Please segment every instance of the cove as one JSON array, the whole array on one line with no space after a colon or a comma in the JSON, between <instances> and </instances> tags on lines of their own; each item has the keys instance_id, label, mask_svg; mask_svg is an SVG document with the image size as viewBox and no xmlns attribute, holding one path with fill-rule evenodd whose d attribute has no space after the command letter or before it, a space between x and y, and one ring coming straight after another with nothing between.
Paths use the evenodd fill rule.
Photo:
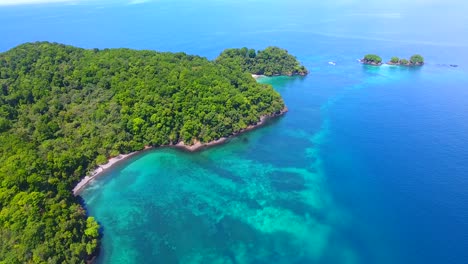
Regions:
<instances>
[{"instance_id":1,"label":"cove","mask_svg":"<svg viewBox=\"0 0 468 264\"><path fill-rule=\"evenodd\" d=\"M332 239L340 243L335 231L339 225L339 211L333 204L325 187L319 159L313 147L314 137L307 138L306 132L290 130L282 131L276 128L288 125L285 117L271 122L268 126L238 136L226 144L195 153L189 153L172 149L162 149L147 151L129 159L105 174L86 188L82 194L88 205L89 212L99 218L104 228L103 246L99 263L138 263L150 258L172 263L198 263L202 262L217 263L249 263L253 261L283 263L303 263L319 261L326 255L336 260L348 257L335 255L328 245ZM284 155L278 155L277 151L288 149L288 146L297 146Z\"/></svg>"}]
</instances>

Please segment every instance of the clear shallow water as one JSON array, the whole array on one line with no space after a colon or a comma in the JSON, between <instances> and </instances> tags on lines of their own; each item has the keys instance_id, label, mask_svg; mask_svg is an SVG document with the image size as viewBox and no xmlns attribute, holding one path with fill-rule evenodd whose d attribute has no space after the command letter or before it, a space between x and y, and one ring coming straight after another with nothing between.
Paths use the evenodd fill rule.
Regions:
<instances>
[{"instance_id":1,"label":"clear shallow water","mask_svg":"<svg viewBox=\"0 0 468 264\"><path fill-rule=\"evenodd\" d=\"M296 55L312 72L307 78L273 78L259 80L272 84L283 96L290 110L287 115L258 130L240 136L227 144L194 154L168 149L145 152L121 164L87 188L83 194L89 210L102 223L104 234L100 263L419 263L464 263L468 258L468 120L468 76L466 68L468 40L467 18L462 15L467 3L439 1L409 4L397 1L385 1L374 4L357 1L316 4L306 2L250 1L246 4L232 1L210 1L203 3L158 1L134 6L123 2L117 4L106 2L80 4L0 7L1 34L0 51L25 41L47 40L87 47L124 47L189 52L213 58L224 48L245 46L260 48L270 45L280 45ZM375 52L387 59L394 55L409 57L412 53L422 53L428 64L419 69L362 66L355 60L368 52ZM330 66L327 61L337 61L337 66ZM446 64L460 64L457 69Z\"/></svg>"}]
</instances>

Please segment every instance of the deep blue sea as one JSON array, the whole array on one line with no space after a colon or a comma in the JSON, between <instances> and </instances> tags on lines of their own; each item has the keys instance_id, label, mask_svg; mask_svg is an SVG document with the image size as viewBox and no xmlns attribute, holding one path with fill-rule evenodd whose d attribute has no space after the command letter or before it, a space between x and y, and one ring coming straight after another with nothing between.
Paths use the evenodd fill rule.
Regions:
<instances>
[{"instance_id":1,"label":"deep blue sea","mask_svg":"<svg viewBox=\"0 0 468 264\"><path fill-rule=\"evenodd\" d=\"M244 46L259 49L274 45L286 48L310 69L310 76L265 78L258 81L272 84L283 97L290 111L267 126L237 137L226 144L193 154L171 149L161 149L144 152L122 163L97 180L82 193L89 211L102 225L104 234L99 263L339 263L347 264L468 263L468 15L468 1L435 0L419 1L388 0L378 1L353 0L319 1L230 0L184 1L83 1L75 0L52 4L0 6L0 51L5 51L21 43L31 41L53 41L88 48L112 48L123 47L164 51L182 51L214 59L223 49ZM417 52L425 57L426 65L419 68L388 66L377 67L360 65L356 60L368 53L377 53L387 61L392 56L409 57Z\"/></svg>"}]
</instances>

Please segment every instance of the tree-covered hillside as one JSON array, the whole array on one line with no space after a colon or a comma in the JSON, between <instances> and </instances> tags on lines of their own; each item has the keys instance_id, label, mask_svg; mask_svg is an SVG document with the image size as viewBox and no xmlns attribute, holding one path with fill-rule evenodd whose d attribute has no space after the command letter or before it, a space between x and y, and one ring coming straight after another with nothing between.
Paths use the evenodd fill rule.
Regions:
<instances>
[{"instance_id":1,"label":"tree-covered hillside","mask_svg":"<svg viewBox=\"0 0 468 264\"><path fill-rule=\"evenodd\" d=\"M309 72L304 66L299 63L295 57L289 54L286 50L276 47L269 47L264 50L256 52L254 49L248 49L246 47L239 49L227 49L220 54L216 61L221 64L228 65L228 64L241 65L244 71L247 71L254 74L270 76L281 75L305 75Z\"/></svg>"},{"instance_id":2,"label":"tree-covered hillside","mask_svg":"<svg viewBox=\"0 0 468 264\"><path fill-rule=\"evenodd\" d=\"M94 253L99 242L98 226L94 218L88 216L71 191L74 185L98 163L103 163L111 156L141 149L146 145L174 144L180 141L190 143L196 140L206 142L230 135L258 122L261 116L280 112L285 107L281 97L271 86L259 84L238 65L212 62L204 58L180 53L164 53L123 49L87 50L64 45L41 42L24 44L0 54L0 263L82 263Z\"/></svg>"}]
</instances>

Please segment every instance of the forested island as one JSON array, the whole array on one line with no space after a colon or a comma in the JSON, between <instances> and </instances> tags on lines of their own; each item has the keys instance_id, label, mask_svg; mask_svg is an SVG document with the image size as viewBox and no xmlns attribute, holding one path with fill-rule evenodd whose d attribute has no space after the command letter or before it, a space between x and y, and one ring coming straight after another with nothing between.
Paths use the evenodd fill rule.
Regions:
<instances>
[{"instance_id":1,"label":"forested island","mask_svg":"<svg viewBox=\"0 0 468 264\"><path fill-rule=\"evenodd\" d=\"M397 57L392 57L390 61L386 64L394 65L409 66L422 66L424 63L424 59L421 55L417 54L412 56L411 56L409 60L407 59L401 58L401 59Z\"/></svg>"},{"instance_id":2,"label":"forested island","mask_svg":"<svg viewBox=\"0 0 468 264\"><path fill-rule=\"evenodd\" d=\"M421 55L417 54L411 56L409 60L404 58L400 59L399 57L392 57L390 61L386 63L390 65L412 66L422 66L424 63L424 59ZM373 54L366 54L364 58L360 60L363 64L378 66L382 65L382 59L380 56Z\"/></svg>"},{"instance_id":3,"label":"forested island","mask_svg":"<svg viewBox=\"0 0 468 264\"><path fill-rule=\"evenodd\" d=\"M0 263L83 263L96 254L100 242L99 226L93 217L88 215L80 203L80 198L72 195L72 189L81 178L98 165L119 154L141 150L146 146L205 143L238 133L257 124L266 117L282 114L286 108L282 98L271 86L257 83L251 76L251 72L269 75L284 74L304 74L308 71L290 55L286 56L280 48L273 48L254 54L248 49L248 63L233 55L234 50L224 51L216 61L183 53L165 53L145 50L139 51L127 49L83 49L55 43L38 42L24 44L0 54Z\"/></svg>"},{"instance_id":4,"label":"forested island","mask_svg":"<svg viewBox=\"0 0 468 264\"><path fill-rule=\"evenodd\" d=\"M299 75L303 76L308 74L308 70L302 65L298 61L295 57L288 53L288 51L277 47L268 47L264 50L256 52L255 50L244 47L239 49L227 49L220 54L216 61L225 65L241 65L243 70L256 75L273 76L286 75L288 76Z\"/></svg>"},{"instance_id":5,"label":"forested island","mask_svg":"<svg viewBox=\"0 0 468 264\"><path fill-rule=\"evenodd\" d=\"M382 64L382 58L380 56L373 54L368 54L360 61L364 64L372 65L377 66L383 65Z\"/></svg>"}]
</instances>

